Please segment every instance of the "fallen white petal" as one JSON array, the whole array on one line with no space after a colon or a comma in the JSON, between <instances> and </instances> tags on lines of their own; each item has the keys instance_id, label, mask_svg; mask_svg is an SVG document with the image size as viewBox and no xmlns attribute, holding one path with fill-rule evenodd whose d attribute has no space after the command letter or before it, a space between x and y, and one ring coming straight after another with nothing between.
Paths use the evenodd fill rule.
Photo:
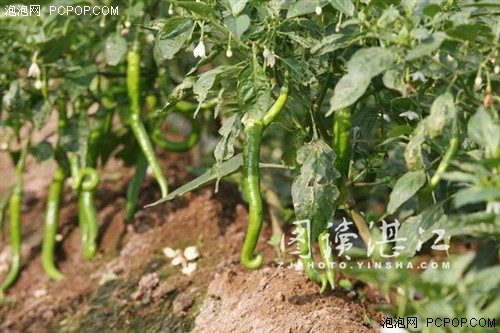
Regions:
<instances>
[{"instance_id":1,"label":"fallen white petal","mask_svg":"<svg viewBox=\"0 0 500 333\"><path fill-rule=\"evenodd\" d=\"M190 276L196 271L197 267L197 263L189 263L184 267L182 269L182 273L186 275Z\"/></svg>"},{"instance_id":2,"label":"fallen white petal","mask_svg":"<svg viewBox=\"0 0 500 333\"><path fill-rule=\"evenodd\" d=\"M164 255L168 258L173 258L177 256L181 253L180 250L175 250L169 247L166 247L162 249Z\"/></svg>"},{"instance_id":3,"label":"fallen white petal","mask_svg":"<svg viewBox=\"0 0 500 333\"><path fill-rule=\"evenodd\" d=\"M183 255L179 255L172 259L171 264L173 266L177 266L181 264L185 261L183 257L181 256Z\"/></svg>"},{"instance_id":4,"label":"fallen white petal","mask_svg":"<svg viewBox=\"0 0 500 333\"><path fill-rule=\"evenodd\" d=\"M419 118L418 114L412 111L407 111L400 114L399 115L400 117L404 117L410 120L418 120Z\"/></svg>"},{"instance_id":5,"label":"fallen white petal","mask_svg":"<svg viewBox=\"0 0 500 333\"><path fill-rule=\"evenodd\" d=\"M199 253L196 247L194 246L188 246L184 251L184 256L188 261L197 259L199 257Z\"/></svg>"}]
</instances>

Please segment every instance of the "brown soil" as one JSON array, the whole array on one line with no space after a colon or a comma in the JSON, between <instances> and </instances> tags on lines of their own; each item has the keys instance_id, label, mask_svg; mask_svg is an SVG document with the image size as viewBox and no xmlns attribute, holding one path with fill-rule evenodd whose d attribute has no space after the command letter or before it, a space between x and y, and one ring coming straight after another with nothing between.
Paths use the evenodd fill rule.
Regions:
<instances>
[{"instance_id":1,"label":"brown soil","mask_svg":"<svg viewBox=\"0 0 500 333\"><path fill-rule=\"evenodd\" d=\"M67 188L61 212L59 233L64 237L57 250L57 265L66 277L62 282L48 280L41 267L40 257L45 199L53 167L30 165L27 178L33 174L43 181L36 185L37 192L28 191L23 203L23 252L24 266L18 281L8 292L0 310L0 332L299 332L375 332L377 327L371 327L382 317L373 307L381 301L376 296L359 298L355 291L348 292L340 288L320 295L318 286L306 278L303 273L288 268L280 269L271 261L276 255L271 247L265 243L270 237L270 228L266 227L260 238L259 249L267 260L261 269L254 271L243 269L238 260L247 222L247 212L236 186L222 183L218 194L214 194L212 186L187 195L174 201L137 212L132 225L122 223L127 183L133 173L114 161L108 165L96 196L100 223L100 236L99 253L93 261L85 261L81 255L77 212L74 194ZM181 273L161 251L165 246L181 249L196 244L201 255L196 272L190 277ZM163 166L173 189L192 177L185 170L190 159L188 155L167 154ZM142 186L140 205L153 202L157 194L156 184L149 176ZM7 175L5 156L1 156L1 175ZM3 250L8 242L3 239L0 243Z\"/></svg>"}]
</instances>

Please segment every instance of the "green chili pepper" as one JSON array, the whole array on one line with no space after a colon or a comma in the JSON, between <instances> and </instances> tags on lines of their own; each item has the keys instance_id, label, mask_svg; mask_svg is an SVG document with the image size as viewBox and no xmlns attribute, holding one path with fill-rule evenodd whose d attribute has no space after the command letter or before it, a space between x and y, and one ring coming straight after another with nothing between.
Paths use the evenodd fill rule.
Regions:
<instances>
[{"instance_id":1,"label":"green chili pepper","mask_svg":"<svg viewBox=\"0 0 500 333\"><path fill-rule=\"evenodd\" d=\"M146 159L142 153L140 153L138 160L137 159L135 174L128 186L127 195L127 200L124 219L127 222L132 220L136 209L140 190L141 184L146 174L147 169L148 165Z\"/></svg>"},{"instance_id":2,"label":"green chili pepper","mask_svg":"<svg viewBox=\"0 0 500 333\"><path fill-rule=\"evenodd\" d=\"M448 168L450 164L452 159L453 159L457 152L459 147L459 143L458 126L454 123L452 126L452 136L449 143L448 147L435 173L432 177L429 184L429 190L432 191L435 189L441 180L441 176Z\"/></svg>"},{"instance_id":3,"label":"green chili pepper","mask_svg":"<svg viewBox=\"0 0 500 333\"><path fill-rule=\"evenodd\" d=\"M349 153L351 121L351 112L349 108L346 108L338 110L334 113L334 139L333 144L334 150L336 154L335 167L340 173L342 177L338 180L341 181L348 178L349 166L350 160Z\"/></svg>"},{"instance_id":4,"label":"green chili pepper","mask_svg":"<svg viewBox=\"0 0 500 333\"><path fill-rule=\"evenodd\" d=\"M241 253L241 262L247 267L251 269L255 269L261 266L263 259L262 255L255 252L256 247L262 226L263 213L262 212L262 199L260 189L259 159L262 135L265 128L268 125L277 117L285 105L288 93L288 76L285 76L285 83L280 91L280 95L272 107L266 113L261 120L251 119L247 120L244 131L245 135L245 139L243 149L243 166L244 188L249 204L249 221L246 235Z\"/></svg>"},{"instance_id":5,"label":"green chili pepper","mask_svg":"<svg viewBox=\"0 0 500 333\"><path fill-rule=\"evenodd\" d=\"M137 44L128 52L127 61L127 87L130 104L130 115L129 122L135 137L145 157L152 169L155 177L160 187L162 197L165 197L168 193L168 184L155 155L153 147L141 119L140 94L139 82L140 80L140 56Z\"/></svg>"},{"instance_id":6,"label":"green chili pepper","mask_svg":"<svg viewBox=\"0 0 500 333\"><path fill-rule=\"evenodd\" d=\"M335 278L334 261L332 249L330 245L330 235L328 230L325 230L319 235L318 240L321 257L325 266L326 275L327 279L330 285L333 290L335 286Z\"/></svg>"},{"instance_id":7,"label":"green chili pepper","mask_svg":"<svg viewBox=\"0 0 500 333\"><path fill-rule=\"evenodd\" d=\"M158 123L153 131L152 138L156 145L160 147L165 150L175 152L184 152L189 150L199 142L200 127L199 122L194 118L183 112L179 113L191 121L191 131L187 138L183 141L179 142L175 142L171 141L164 136L161 130L161 122Z\"/></svg>"},{"instance_id":8,"label":"green chili pepper","mask_svg":"<svg viewBox=\"0 0 500 333\"><path fill-rule=\"evenodd\" d=\"M6 278L0 286L0 291L2 292L9 288L16 280L19 274L21 267L21 209L23 193L23 176L25 167L25 163L29 145L29 139L21 151L21 154L16 166L17 180L10 198L9 205L10 233L11 253L11 265L10 270Z\"/></svg>"},{"instance_id":9,"label":"green chili pepper","mask_svg":"<svg viewBox=\"0 0 500 333\"><path fill-rule=\"evenodd\" d=\"M63 167L59 166L56 170L51 183L48 196L46 209L44 229L44 236L42 246L42 265L47 275L54 280L60 280L65 277L56 267L54 263L54 257L55 239L57 231L61 197L62 192L66 175L66 173Z\"/></svg>"},{"instance_id":10,"label":"green chili pepper","mask_svg":"<svg viewBox=\"0 0 500 333\"><path fill-rule=\"evenodd\" d=\"M95 169L87 167L79 170L78 177L76 181L76 188L80 189L78 205L79 205L79 223L82 235L83 253L85 258L92 259L97 251L97 247L96 243L98 231L98 224L97 215L95 207L95 200L94 189L98 186L100 178L98 173Z\"/></svg>"}]
</instances>

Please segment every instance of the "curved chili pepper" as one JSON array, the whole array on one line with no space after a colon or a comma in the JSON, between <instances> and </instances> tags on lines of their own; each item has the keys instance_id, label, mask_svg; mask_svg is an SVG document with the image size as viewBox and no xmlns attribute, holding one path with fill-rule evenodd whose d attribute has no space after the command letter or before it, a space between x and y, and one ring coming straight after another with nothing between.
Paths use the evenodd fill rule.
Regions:
<instances>
[{"instance_id":1,"label":"curved chili pepper","mask_svg":"<svg viewBox=\"0 0 500 333\"><path fill-rule=\"evenodd\" d=\"M17 163L16 168L17 180L12 193L9 203L9 213L11 253L11 265L10 270L6 278L0 286L0 291L2 292L9 288L16 280L19 274L21 267L21 211L23 192L23 178L26 158L28 151L29 139L21 151L21 155Z\"/></svg>"},{"instance_id":2,"label":"curved chili pepper","mask_svg":"<svg viewBox=\"0 0 500 333\"><path fill-rule=\"evenodd\" d=\"M127 60L127 87L130 104L130 113L129 122L135 137L145 157L152 169L161 191L162 198L168 194L168 184L155 155L153 147L146 130L142 122L141 116L140 99L140 90L139 86L140 80L140 56L137 43L128 53Z\"/></svg>"},{"instance_id":3,"label":"curved chili pepper","mask_svg":"<svg viewBox=\"0 0 500 333\"><path fill-rule=\"evenodd\" d=\"M266 113L261 120L251 119L247 120L244 131L245 135L245 139L243 149L243 166L244 188L249 205L249 221L246 235L241 253L241 263L252 270L260 267L263 261L262 255L255 252L263 221L262 204L262 199L260 189L260 183L259 160L262 135L265 128L268 125L277 117L282 110L286 102L288 94L288 76L285 76L285 82L278 98L272 107Z\"/></svg>"},{"instance_id":4,"label":"curved chili pepper","mask_svg":"<svg viewBox=\"0 0 500 333\"><path fill-rule=\"evenodd\" d=\"M460 142L459 143L458 127L455 123L452 126L452 136L446 151L436 171L432 177L429 183L429 188L432 192L437 186L441 180L441 176L448 168L452 160L456 154L458 150Z\"/></svg>"},{"instance_id":5,"label":"curved chili pepper","mask_svg":"<svg viewBox=\"0 0 500 333\"><path fill-rule=\"evenodd\" d=\"M85 258L90 259L94 257L97 250L96 239L97 241L98 228L97 215L95 207L95 200L94 189L98 186L100 179L98 172L95 169L87 167L79 170L77 179L75 182L77 190L80 188L78 205L79 207L79 223L82 235L83 253Z\"/></svg>"},{"instance_id":6,"label":"curved chili pepper","mask_svg":"<svg viewBox=\"0 0 500 333\"><path fill-rule=\"evenodd\" d=\"M56 267L54 263L54 257L55 241L57 230L60 206L62 190L64 185L64 181L66 177L66 173L63 167L59 166L58 167L55 172L51 183L47 200L44 228L44 236L42 246L42 265L46 274L51 278L55 280L60 280L64 278L64 276Z\"/></svg>"},{"instance_id":7,"label":"curved chili pepper","mask_svg":"<svg viewBox=\"0 0 500 333\"><path fill-rule=\"evenodd\" d=\"M198 143L199 139L200 129L200 125L198 121L194 118L185 113L181 112L179 113L191 121L191 132L184 141L178 142L174 142L166 138L163 134L160 126L161 122L158 122L157 127L153 130L152 139L155 144L165 150L175 152L184 152L189 150Z\"/></svg>"}]
</instances>

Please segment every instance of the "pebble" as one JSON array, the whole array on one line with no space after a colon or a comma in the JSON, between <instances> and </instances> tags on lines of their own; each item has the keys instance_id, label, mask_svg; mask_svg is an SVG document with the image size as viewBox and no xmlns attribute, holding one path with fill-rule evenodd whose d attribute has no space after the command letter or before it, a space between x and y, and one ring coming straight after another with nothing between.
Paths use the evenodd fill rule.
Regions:
<instances>
[{"instance_id":1,"label":"pebble","mask_svg":"<svg viewBox=\"0 0 500 333\"><path fill-rule=\"evenodd\" d=\"M177 296L173 302L173 311L174 315L179 315L183 313L192 306L194 302L194 298L192 296L182 293Z\"/></svg>"},{"instance_id":2,"label":"pebble","mask_svg":"<svg viewBox=\"0 0 500 333\"><path fill-rule=\"evenodd\" d=\"M283 293L282 292L278 292L275 296L274 299L275 301L280 302L284 301L285 299L285 297Z\"/></svg>"}]
</instances>

